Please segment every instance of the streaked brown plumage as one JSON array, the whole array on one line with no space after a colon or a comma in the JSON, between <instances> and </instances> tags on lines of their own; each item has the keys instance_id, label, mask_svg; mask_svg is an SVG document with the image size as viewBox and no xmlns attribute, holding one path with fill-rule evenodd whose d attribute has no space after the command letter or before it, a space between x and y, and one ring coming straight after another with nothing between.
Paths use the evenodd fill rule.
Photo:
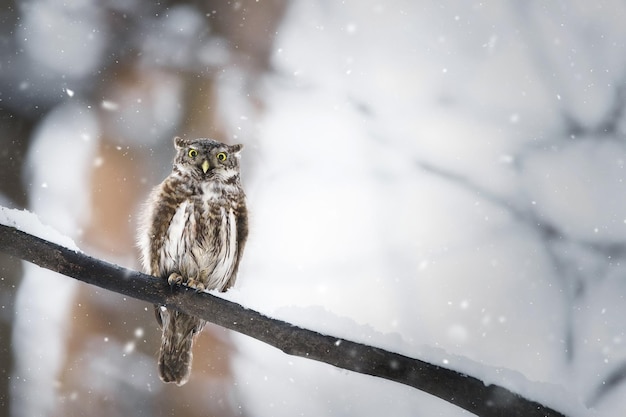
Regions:
<instances>
[{"instance_id":1,"label":"streaked brown plumage","mask_svg":"<svg viewBox=\"0 0 626 417\"><path fill-rule=\"evenodd\" d=\"M184 139L176 137L174 142L177 153L172 173L150 193L141 221L138 238L144 268L147 273L168 280L171 286L182 284L199 290L212 289L223 291L234 285L248 232L245 195L240 182L239 157L243 145L227 145L211 139ZM191 368L193 339L206 323L202 319L160 306L155 306L155 313L163 331L158 363L160 376L164 382L172 382L181 385L187 382Z\"/></svg>"}]
</instances>

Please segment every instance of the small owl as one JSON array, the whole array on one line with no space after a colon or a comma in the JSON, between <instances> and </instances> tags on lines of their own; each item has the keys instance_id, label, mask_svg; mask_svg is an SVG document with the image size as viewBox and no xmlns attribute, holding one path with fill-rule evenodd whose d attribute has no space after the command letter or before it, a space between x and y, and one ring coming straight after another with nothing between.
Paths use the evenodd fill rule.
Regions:
<instances>
[{"instance_id":1,"label":"small owl","mask_svg":"<svg viewBox=\"0 0 626 417\"><path fill-rule=\"evenodd\" d=\"M171 286L184 285L198 290L213 289L224 291L234 285L248 232L247 213L244 191L241 186L239 160L243 145L227 145L211 139L183 139L176 136L174 143L177 153L171 174L150 193L140 224L138 238L144 268L147 273L167 280ZM161 380L182 385L186 383L191 371L193 341L206 322L202 319L160 306L155 306L155 314L162 329L162 337L158 363Z\"/></svg>"}]
</instances>

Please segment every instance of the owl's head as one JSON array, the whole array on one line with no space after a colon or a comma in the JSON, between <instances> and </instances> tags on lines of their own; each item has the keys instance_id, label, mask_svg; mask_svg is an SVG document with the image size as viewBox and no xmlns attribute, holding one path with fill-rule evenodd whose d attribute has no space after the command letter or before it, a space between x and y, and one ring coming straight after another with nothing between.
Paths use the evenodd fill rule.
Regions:
<instances>
[{"instance_id":1,"label":"owl's head","mask_svg":"<svg viewBox=\"0 0 626 417\"><path fill-rule=\"evenodd\" d=\"M224 144L215 140L206 138L188 139L176 137L174 143L177 153L175 160L175 164L182 172L186 172L201 179L217 179L226 180L235 177L239 174L239 166L240 152L243 148L243 144L230 145Z\"/></svg>"}]
</instances>

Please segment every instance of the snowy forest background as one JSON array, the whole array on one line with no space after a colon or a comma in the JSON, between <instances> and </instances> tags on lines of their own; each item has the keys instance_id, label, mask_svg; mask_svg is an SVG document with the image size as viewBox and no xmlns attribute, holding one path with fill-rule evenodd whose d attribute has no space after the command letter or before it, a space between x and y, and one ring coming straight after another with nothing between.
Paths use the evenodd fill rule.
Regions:
<instances>
[{"instance_id":1,"label":"snowy forest background","mask_svg":"<svg viewBox=\"0 0 626 417\"><path fill-rule=\"evenodd\" d=\"M134 236L136 214L148 190L170 172L173 135L210 137L244 145L242 173L251 211L251 233L237 287L226 296L272 316L369 343L397 341L397 351L420 358L433 351L515 371L529 379L565 387L600 416L614 416L626 409L626 183L626 5L620 1L390 1L164 1L4 1L0 16L0 205L33 210L41 220L73 238L84 252L138 270ZM183 388L161 384L155 371L159 332L150 306L0 255L0 416L296 416L461 416L463 411L411 388L288 356L257 341L209 325L195 346L193 377Z\"/></svg>"}]
</instances>

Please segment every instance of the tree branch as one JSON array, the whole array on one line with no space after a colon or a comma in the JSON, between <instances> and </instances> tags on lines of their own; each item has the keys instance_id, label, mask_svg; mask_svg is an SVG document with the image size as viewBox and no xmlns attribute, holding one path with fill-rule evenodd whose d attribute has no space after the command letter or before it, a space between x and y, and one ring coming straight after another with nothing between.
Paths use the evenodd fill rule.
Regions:
<instances>
[{"instance_id":1,"label":"tree branch","mask_svg":"<svg viewBox=\"0 0 626 417\"><path fill-rule=\"evenodd\" d=\"M165 281L118 266L63 247L5 225L0 225L0 251L87 283L154 304L164 305L202 318L218 325L244 334L271 345L290 355L294 355L327 363L337 367L402 383L435 396L477 415L487 417L505 416L510 417L565 417L560 413L496 385L486 385L477 378L396 353L304 329L283 321L270 318L237 304L206 293L198 293L183 286L173 291Z\"/></svg>"}]
</instances>

